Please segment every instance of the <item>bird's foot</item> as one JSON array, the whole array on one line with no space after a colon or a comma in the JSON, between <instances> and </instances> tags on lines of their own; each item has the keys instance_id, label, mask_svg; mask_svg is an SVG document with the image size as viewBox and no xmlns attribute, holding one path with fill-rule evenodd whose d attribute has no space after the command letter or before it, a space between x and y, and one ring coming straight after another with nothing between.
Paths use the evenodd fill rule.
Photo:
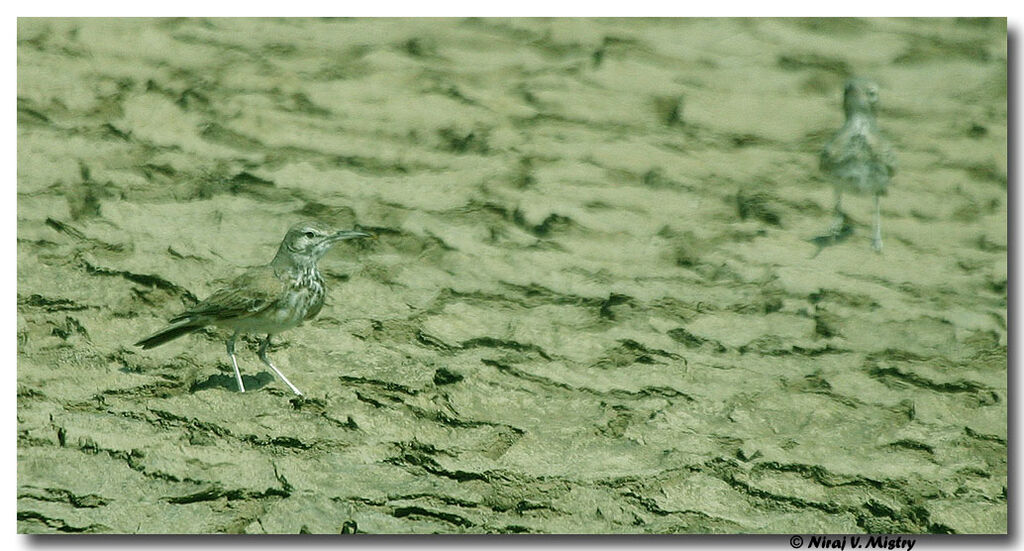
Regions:
<instances>
[{"instance_id":1,"label":"bird's foot","mask_svg":"<svg viewBox=\"0 0 1024 551\"><path fill-rule=\"evenodd\" d=\"M877 237L872 240L872 244L871 246L873 250L877 253L881 253L883 248L882 239Z\"/></svg>"},{"instance_id":2,"label":"bird's foot","mask_svg":"<svg viewBox=\"0 0 1024 551\"><path fill-rule=\"evenodd\" d=\"M836 237L842 236L845 232L850 230L851 226L847 222L847 216L841 211L836 211L835 216L832 223L827 230L829 234Z\"/></svg>"}]
</instances>

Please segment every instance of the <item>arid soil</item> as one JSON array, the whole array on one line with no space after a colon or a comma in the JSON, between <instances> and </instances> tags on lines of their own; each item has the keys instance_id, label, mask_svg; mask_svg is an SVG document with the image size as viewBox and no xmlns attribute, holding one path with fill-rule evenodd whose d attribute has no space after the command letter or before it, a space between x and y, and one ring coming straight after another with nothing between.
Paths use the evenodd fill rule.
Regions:
<instances>
[{"instance_id":1,"label":"arid soil","mask_svg":"<svg viewBox=\"0 0 1024 551\"><path fill-rule=\"evenodd\" d=\"M18 322L18 528L21 532L186 533L734 533L797 532L1003 533L1007 532L1007 37L1005 20L356 20L18 20ZM374 231L378 239L340 243L322 260L329 300L317 320L279 336L270 356L307 397L298 399L257 360L253 338L238 346L247 393L237 393L222 331L211 328L146 352L132 344L245 268L269 261L289 225L306 218ZM820 250L814 241L831 223L832 193L816 154L842 122L841 86L853 74L873 78L880 84L879 125L895 146L900 167L882 203L884 252L870 250L871 198L844 197L854 234Z\"/></svg>"}]
</instances>

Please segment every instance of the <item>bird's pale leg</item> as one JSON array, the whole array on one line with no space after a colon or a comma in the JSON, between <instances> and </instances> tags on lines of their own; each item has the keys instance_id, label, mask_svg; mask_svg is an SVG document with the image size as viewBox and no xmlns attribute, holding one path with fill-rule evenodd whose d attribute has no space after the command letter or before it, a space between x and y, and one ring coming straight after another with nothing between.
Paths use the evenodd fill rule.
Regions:
<instances>
[{"instance_id":1,"label":"bird's pale leg","mask_svg":"<svg viewBox=\"0 0 1024 551\"><path fill-rule=\"evenodd\" d=\"M872 243L872 248L877 252L882 252L881 222L880 209L880 196L875 193L874 198L875 209L874 216L874 235Z\"/></svg>"},{"instance_id":2,"label":"bird's pale leg","mask_svg":"<svg viewBox=\"0 0 1024 551\"><path fill-rule=\"evenodd\" d=\"M235 341L239 333L237 330L227 341L227 351L232 362L238 386L240 392L244 393L245 391L244 387L234 352L234 347Z\"/></svg>"},{"instance_id":3,"label":"bird's pale leg","mask_svg":"<svg viewBox=\"0 0 1024 551\"><path fill-rule=\"evenodd\" d=\"M277 374L290 388L296 395L303 395L303 393L288 380L283 373L278 370L272 363L266 353L270 343L270 334L261 342L258 353L261 360Z\"/></svg>"}]
</instances>

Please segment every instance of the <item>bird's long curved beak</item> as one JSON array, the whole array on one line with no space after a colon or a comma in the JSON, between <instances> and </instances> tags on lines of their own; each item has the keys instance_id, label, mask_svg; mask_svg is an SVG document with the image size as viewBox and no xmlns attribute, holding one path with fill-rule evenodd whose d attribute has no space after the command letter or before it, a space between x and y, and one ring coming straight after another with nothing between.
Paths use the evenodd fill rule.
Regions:
<instances>
[{"instance_id":1,"label":"bird's long curved beak","mask_svg":"<svg viewBox=\"0 0 1024 551\"><path fill-rule=\"evenodd\" d=\"M358 238L372 237L371 234L364 232L353 230L343 230L336 233L330 237L330 241L332 242L351 239Z\"/></svg>"}]
</instances>

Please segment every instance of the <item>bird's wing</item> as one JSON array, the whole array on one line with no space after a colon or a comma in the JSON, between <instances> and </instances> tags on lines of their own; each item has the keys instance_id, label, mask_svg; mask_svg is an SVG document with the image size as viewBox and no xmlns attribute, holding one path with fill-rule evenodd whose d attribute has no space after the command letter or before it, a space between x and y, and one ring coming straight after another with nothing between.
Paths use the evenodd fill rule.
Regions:
<instances>
[{"instance_id":1,"label":"bird's wing","mask_svg":"<svg viewBox=\"0 0 1024 551\"><path fill-rule=\"evenodd\" d=\"M843 144L849 139L845 132L845 128L839 131L825 146L821 152L819 158L819 167L823 172L830 173L841 161L839 155L843 150Z\"/></svg>"},{"instance_id":2,"label":"bird's wing","mask_svg":"<svg viewBox=\"0 0 1024 551\"><path fill-rule=\"evenodd\" d=\"M884 165L890 177L891 177L896 173L897 167L897 160L891 143L880 136L877 148L879 161Z\"/></svg>"},{"instance_id":3,"label":"bird's wing","mask_svg":"<svg viewBox=\"0 0 1024 551\"><path fill-rule=\"evenodd\" d=\"M276 276L271 266L261 266L250 269L236 278L229 284L215 292L203 301L171 320L172 323L191 318L213 317L219 319L244 318L260 312L275 302L283 291L283 283Z\"/></svg>"},{"instance_id":4,"label":"bird's wing","mask_svg":"<svg viewBox=\"0 0 1024 551\"><path fill-rule=\"evenodd\" d=\"M835 164L833 158L833 143L831 140L822 150L819 157L819 169L824 172L830 172L831 168Z\"/></svg>"}]
</instances>

